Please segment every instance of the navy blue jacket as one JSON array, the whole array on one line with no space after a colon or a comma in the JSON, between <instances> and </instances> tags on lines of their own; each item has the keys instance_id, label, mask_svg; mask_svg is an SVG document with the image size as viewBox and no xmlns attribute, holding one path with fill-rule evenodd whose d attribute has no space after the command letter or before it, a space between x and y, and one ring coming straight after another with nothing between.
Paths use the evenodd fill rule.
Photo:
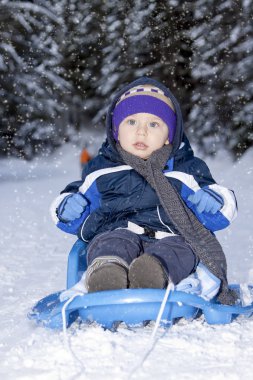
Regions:
<instances>
[{"instance_id":1,"label":"navy blue jacket","mask_svg":"<svg viewBox=\"0 0 253 380\"><path fill-rule=\"evenodd\" d=\"M209 230L214 231L227 227L235 217L237 212L236 202L233 192L215 182L205 162L194 155L188 140L183 131L183 124L181 112L178 102L170 91L164 86L155 80L147 78L141 78L124 87L115 97L108 111L106 120L107 128L107 138L100 150L98 155L84 167L81 180L69 184L56 199L52 206L52 212L53 218L59 228L68 233L76 234L85 241L89 241L96 235L103 232L121 227L127 227L129 221L143 227L148 227L154 230L168 232L168 227L173 233L178 233L163 209L155 192L142 176L123 162L117 150L112 134L112 125L111 114L117 100L122 94L132 87L143 84L150 84L160 88L172 101L176 111L177 119L177 125L171 154L163 171L165 175L177 190L189 208L194 212L197 217ZM80 218L68 223L64 223L57 218L57 207L67 195L78 192L82 192L89 204ZM215 214L205 212L198 214L196 206L186 199L193 193L204 187L208 187L213 193L221 197L223 201L223 207Z\"/></svg>"}]
</instances>

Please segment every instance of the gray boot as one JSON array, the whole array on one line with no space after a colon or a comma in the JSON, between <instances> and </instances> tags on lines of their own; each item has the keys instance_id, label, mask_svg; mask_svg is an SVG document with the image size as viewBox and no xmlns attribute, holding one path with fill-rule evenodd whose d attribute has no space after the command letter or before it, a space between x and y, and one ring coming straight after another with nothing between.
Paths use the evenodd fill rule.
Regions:
<instances>
[{"instance_id":1,"label":"gray boot","mask_svg":"<svg viewBox=\"0 0 253 380\"><path fill-rule=\"evenodd\" d=\"M89 293L94 292L106 290L121 289L127 288L128 284L128 264L122 259L118 257L112 256L103 256L96 258L88 268L86 273L85 284L87 289Z\"/></svg>"},{"instance_id":2,"label":"gray boot","mask_svg":"<svg viewBox=\"0 0 253 380\"><path fill-rule=\"evenodd\" d=\"M129 272L128 276L130 285L128 286L131 288L153 288L162 289L166 287L168 283L168 277L160 261L155 257L151 255L145 253L137 258L130 264L129 268Z\"/></svg>"}]
</instances>

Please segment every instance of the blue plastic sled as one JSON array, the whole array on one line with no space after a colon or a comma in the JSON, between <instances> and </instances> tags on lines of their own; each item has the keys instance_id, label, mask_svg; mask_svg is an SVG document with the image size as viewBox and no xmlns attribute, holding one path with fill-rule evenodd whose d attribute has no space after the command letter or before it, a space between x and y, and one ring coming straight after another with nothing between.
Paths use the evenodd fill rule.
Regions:
<instances>
[{"instance_id":1,"label":"blue plastic sled","mask_svg":"<svg viewBox=\"0 0 253 380\"><path fill-rule=\"evenodd\" d=\"M165 289L125 289L121 290L114 290L91 293L78 296L68 304L65 311L67 327L79 317L84 322L89 323L96 322L106 328L114 330L120 322L124 322L129 326L143 325L147 321L156 320L165 293ZM170 325L174 319L180 318L193 319L198 315L203 314L207 323L212 324L226 324L231 322L235 318L240 315L250 317L253 313L253 302L248 306L243 306L240 304L233 306L222 305L215 300L206 301L199 296L173 290L169 295L162 317L162 323L165 325ZM62 308L67 301L61 302L59 298L61 291L45 297L36 304L28 315L28 318L34 320L41 325L54 329L61 329L63 325L62 316ZM86 269L86 244L79 239L74 245L69 253L67 275L67 290L75 285L79 280L82 274ZM239 295L240 291L239 285L230 285ZM252 286L248 289L253 292Z\"/></svg>"}]
</instances>

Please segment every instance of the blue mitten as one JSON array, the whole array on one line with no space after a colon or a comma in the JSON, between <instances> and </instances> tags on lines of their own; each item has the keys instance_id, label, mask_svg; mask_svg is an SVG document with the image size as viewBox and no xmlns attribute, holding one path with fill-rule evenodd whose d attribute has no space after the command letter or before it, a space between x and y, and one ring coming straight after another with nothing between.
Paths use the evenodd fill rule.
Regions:
<instances>
[{"instance_id":1,"label":"blue mitten","mask_svg":"<svg viewBox=\"0 0 253 380\"><path fill-rule=\"evenodd\" d=\"M219 290L221 282L218 278L207 269L207 267L200 262L197 267L195 272L190 275L186 278L181 281L175 286L175 290L197 295L208 301L209 301L216 296Z\"/></svg>"},{"instance_id":2,"label":"blue mitten","mask_svg":"<svg viewBox=\"0 0 253 380\"><path fill-rule=\"evenodd\" d=\"M191 203L196 205L197 207L197 211L200 213L205 212L209 212L213 214L214 214L222 208L224 204L223 198L220 195L208 188L203 188L199 190L196 193L189 195L188 199Z\"/></svg>"},{"instance_id":3,"label":"blue mitten","mask_svg":"<svg viewBox=\"0 0 253 380\"><path fill-rule=\"evenodd\" d=\"M197 277L200 282L201 286L201 291L200 296L206 300L210 300L214 297L215 297L218 292L220 288L221 280L208 270L207 267L200 262L197 267L196 269L196 273Z\"/></svg>"},{"instance_id":4,"label":"blue mitten","mask_svg":"<svg viewBox=\"0 0 253 380\"><path fill-rule=\"evenodd\" d=\"M192 273L186 278L182 280L175 286L175 290L180 291L187 292L185 293L195 294L199 295L201 292L201 287L199 279L197 277L196 273Z\"/></svg>"},{"instance_id":5,"label":"blue mitten","mask_svg":"<svg viewBox=\"0 0 253 380\"><path fill-rule=\"evenodd\" d=\"M68 196L61 202L57 209L57 215L59 219L63 222L67 222L72 221L80 217L88 203L87 202L83 195L79 193L75 193Z\"/></svg>"}]
</instances>

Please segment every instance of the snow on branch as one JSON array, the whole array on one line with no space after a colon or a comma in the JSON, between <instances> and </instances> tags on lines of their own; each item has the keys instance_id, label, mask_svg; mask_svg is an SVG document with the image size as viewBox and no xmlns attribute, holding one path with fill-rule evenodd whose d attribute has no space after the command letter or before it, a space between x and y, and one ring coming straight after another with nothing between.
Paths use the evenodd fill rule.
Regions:
<instances>
[{"instance_id":1,"label":"snow on branch","mask_svg":"<svg viewBox=\"0 0 253 380\"><path fill-rule=\"evenodd\" d=\"M62 22L61 18L56 16L55 14L45 7L33 3L27 2L20 2L14 1L10 2L6 0L2 2L4 3L2 4L7 4L8 2L8 7L11 7L15 9L16 12L18 9L22 9L30 11L35 13L39 13L44 15L56 23L60 25Z\"/></svg>"},{"instance_id":2,"label":"snow on branch","mask_svg":"<svg viewBox=\"0 0 253 380\"><path fill-rule=\"evenodd\" d=\"M11 44L3 43L1 44L0 45L0 49L1 47L4 51L9 53L17 63L23 66L24 65L24 61L22 59L17 53L15 49Z\"/></svg>"}]
</instances>

